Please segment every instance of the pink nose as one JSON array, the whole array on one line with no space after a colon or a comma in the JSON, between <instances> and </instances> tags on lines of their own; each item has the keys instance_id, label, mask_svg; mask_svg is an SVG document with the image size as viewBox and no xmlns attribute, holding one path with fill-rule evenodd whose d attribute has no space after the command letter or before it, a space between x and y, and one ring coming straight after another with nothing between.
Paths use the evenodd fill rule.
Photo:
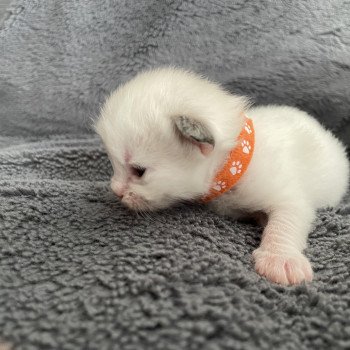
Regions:
<instances>
[{"instance_id":1,"label":"pink nose","mask_svg":"<svg viewBox=\"0 0 350 350\"><path fill-rule=\"evenodd\" d=\"M112 181L111 184L111 188L112 190L119 198L123 198L124 195L126 190L126 186L121 184L122 183L115 182L117 181Z\"/></svg>"},{"instance_id":2,"label":"pink nose","mask_svg":"<svg viewBox=\"0 0 350 350\"><path fill-rule=\"evenodd\" d=\"M119 190L114 190L114 192L118 197L122 199L125 193L125 189L117 189Z\"/></svg>"}]
</instances>

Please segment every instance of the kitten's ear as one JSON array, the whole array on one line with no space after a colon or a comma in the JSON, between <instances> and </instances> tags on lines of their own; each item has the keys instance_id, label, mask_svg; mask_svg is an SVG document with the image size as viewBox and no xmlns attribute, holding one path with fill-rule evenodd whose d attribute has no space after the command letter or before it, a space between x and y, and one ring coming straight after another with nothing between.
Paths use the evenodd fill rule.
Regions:
<instances>
[{"instance_id":1,"label":"kitten's ear","mask_svg":"<svg viewBox=\"0 0 350 350\"><path fill-rule=\"evenodd\" d=\"M198 146L202 154L206 156L206 155L210 154L213 149L215 145L215 141L213 136L207 127L198 121L185 116L180 116L175 119L175 126L177 130L181 135L185 139L195 145Z\"/></svg>"}]
</instances>

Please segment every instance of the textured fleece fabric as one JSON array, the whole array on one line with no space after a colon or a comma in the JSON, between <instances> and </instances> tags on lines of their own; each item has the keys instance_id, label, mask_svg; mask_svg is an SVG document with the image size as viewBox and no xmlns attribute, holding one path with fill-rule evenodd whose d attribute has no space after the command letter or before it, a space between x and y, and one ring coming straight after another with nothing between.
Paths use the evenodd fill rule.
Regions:
<instances>
[{"instance_id":1,"label":"textured fleece fabric","mask_svg":"<svg viewBox=\"0 0 350 350\"><path fill-rule=\"evenodd\" d=\"M139 216L122 207L107 187L111 168L98 139L89 131L90 118L95 117L104 98L110 91L142 69L167 64L174 64L201 72L222 83L232 91L249 95L259 103L283 103L303 107L347 141L350 94L350 6L349 1L177 1L110 1L60 0L34 1L15 0L0 31L0 341L20 350L55 349L187 350L252 349L350 349L350 207L348 195L337 208L320 211L311 234L307 254L315 269L315 280L307 285L284 287L269 283L254 272L251 253L258 246L261 233L260 227L217 216L201 205L181 206L152 215Z\"/></svg>"}]
</instances>

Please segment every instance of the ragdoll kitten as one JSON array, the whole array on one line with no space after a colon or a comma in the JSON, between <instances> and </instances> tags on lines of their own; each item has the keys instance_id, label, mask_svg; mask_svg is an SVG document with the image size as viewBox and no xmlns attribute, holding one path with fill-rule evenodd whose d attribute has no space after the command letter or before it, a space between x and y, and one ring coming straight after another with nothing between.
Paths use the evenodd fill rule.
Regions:
<instances>
[{"instance_id":1,"label":"ragdoll kitten","mask_svg":"<svg viewBox=\"0 0 350 350\"><path fill-rule=\"evenodd\" d=\"M312 269L309 261L303 253L316 209L336 205L347 190L349 166L343 145L308 114L295 108L283 106L269 106L250 108L246 98L229 94L218 85L187 71L171 68L164 68L141 73L109 96L95 126L104 143L114 169L111 187L125 205L135 210L153 210L167 207L180 200L197 200L207 202L218 212L239 218L250 213L265 212L268 218L259 248L253 252L256 271L271 281L287 285L312 280Z\"/></svg>"}]
</instances>

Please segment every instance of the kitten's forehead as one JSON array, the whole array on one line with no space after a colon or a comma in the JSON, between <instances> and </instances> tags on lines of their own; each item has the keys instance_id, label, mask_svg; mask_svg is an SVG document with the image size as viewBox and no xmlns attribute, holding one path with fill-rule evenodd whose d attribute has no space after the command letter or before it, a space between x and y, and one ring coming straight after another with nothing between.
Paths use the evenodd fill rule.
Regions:
<instances>
[{"instance_id":1,"label":"kitten's forehead","mask_svg":"<svg viewBox=\"0 0 350 350\"><path fill-rule=\"evenodd\" d=\"M136 104L134 98L128 99L122 99L118 94L110 97L102 112L101 118L96 127L97 130L108 148L113 148L120 151L118 155L120 157L127 149L134 152L143 153L151 152L159 153L170 145L176 143L173 122L169 116L168 111L163 109L154 102L150 101L146 102L143 100Z\"/></svg>"},{"instance_id":2,"label":"kitten's forehead","mask_svg":"<svg viewBox=\"0 0 350 350\"><path fill-rule=\"evenodd\" d=\"M129 119L126 120L119 125L106 143L106 147L110 149L113 154L122 162L131 163L143 163L144 160L154 163L162 159L174 156L180 152L180 145L176 137L176 135L172 126L159 123L153 123L150 119L148 123L145 117L141 126Z\"/></svg>"}]
</instances>

